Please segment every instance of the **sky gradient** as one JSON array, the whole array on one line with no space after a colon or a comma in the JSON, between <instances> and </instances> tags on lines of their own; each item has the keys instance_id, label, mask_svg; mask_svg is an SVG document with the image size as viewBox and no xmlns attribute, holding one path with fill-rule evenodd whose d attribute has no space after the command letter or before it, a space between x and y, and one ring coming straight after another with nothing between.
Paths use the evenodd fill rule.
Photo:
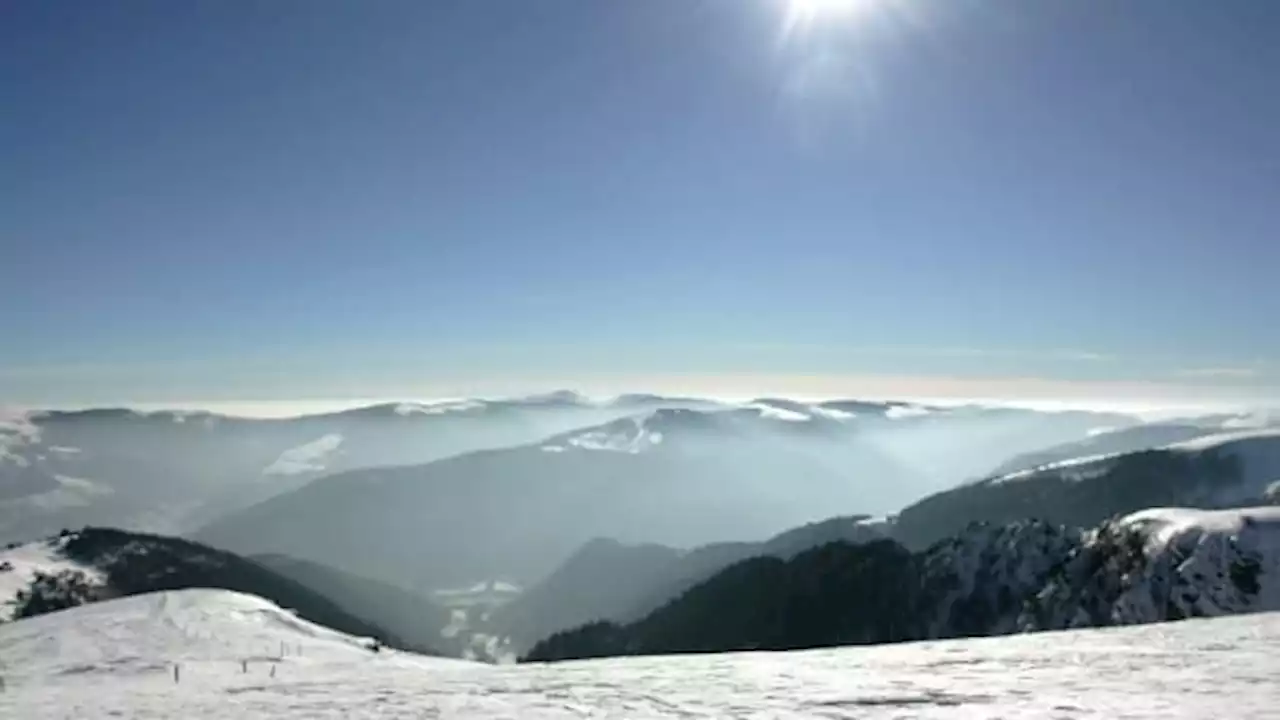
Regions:
<instances>
[{"instance_id":1,"label":"sky gradient","mask_svg":"<svg viewBox=\"0 0 1280 720\"><path fill-rule=\"evenodd\" d=\"M449 396L516 393L568 386L599 392L651 389L727 393L1271 399L1280 397L1280 4L1270 0L1042 0L867 0L797 22L789 0L493 0L341 2L215 0L15 1L0 8L0 356L0 404L40 405Z\"/></svg>"}]
</instances>

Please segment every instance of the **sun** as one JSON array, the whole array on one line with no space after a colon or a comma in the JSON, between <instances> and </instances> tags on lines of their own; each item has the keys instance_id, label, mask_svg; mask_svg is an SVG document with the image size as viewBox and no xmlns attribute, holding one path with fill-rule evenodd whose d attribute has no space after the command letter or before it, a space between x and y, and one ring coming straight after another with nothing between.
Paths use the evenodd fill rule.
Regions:
<instances>
[{"instance_id":1,"label":"sun","mask_svg":"<svg viewBox=\"0 0 1280 720\"><path fill-rule=\"evenodd\" d=\"M789 7L788 13L792 19L800 23L809 23L843 18L847 19L869 9L876 4L877 0L787 0Z\"/></svg>"},{"instance_id":2,"label":"sun","mask_svg":"<svg viewBox=\"0 0 1280 720\"><path fill-rule=\"evenodd\" d=\"M890 0L782 0L786 5L785 18L783 26L783 38L787 39L799 34L805 33L821 25L838 23L843 24L854 22L873 11Z\"/></svg>"}]
</instances>

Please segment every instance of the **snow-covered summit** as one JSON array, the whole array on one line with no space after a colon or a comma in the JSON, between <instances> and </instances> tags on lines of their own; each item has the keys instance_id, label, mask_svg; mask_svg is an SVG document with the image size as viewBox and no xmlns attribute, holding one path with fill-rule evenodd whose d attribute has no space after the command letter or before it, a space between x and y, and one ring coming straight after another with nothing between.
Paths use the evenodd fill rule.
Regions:
<instances>
[{"instance_id":1,"label":"snow-covered summit","mask_svg":"<svg viewBox=\"0 0 1280 720\"><path fill-rule=\"evenodd\" d=\"M1166 508L1144 510L1104 524L1087 535L1081 548L1070 556L1057 576L1036 596L1018 623L1029 630L1140 623L1241 613L1280 610L1280 507L1256 507L1225 510Z\"/></svg>"},{"instance_id":2,"label":"snow-covered summit","mask_svg":"<svg viewBox=\"0 0 1280 720\"><path fill-rule=\"evenodd\" d=\"M420 640L410 641L359 615L309 587L258 562L183 539L130 532L107 528L87 528L43 540L10 546L0 551L0 623L30 618L96 602L157 591L190 588L212 588L251 593L289 607L301 617L347 632L377 637L391 646L429 651Z\"/></svg>"},{"instance_id":3,"label":"snow-covered summit","mask_svg":"<svg viewBox=\"0 0 1280 720\"><path fill-rule=\"evenodd\" d=\"M659 408L605 423L597 426L558 435L542 443L542 450L549 452L559 452L569 449L618 452L634 454L658 447L668 440L694 437L700 434L732 434L736 432L730 413L723 411L708 411L685 408Z\"/></svg>"},{"instance_id":4,"label":"snow-covered summit","mask_svg":"<svg viewBox=\"0 0 1280 720\"><path fill-rule=\"evenodd\" d=\"M62 675L75 675L90 689L126 679L143 680L142 687L173 685L172 665L183 665L181 681L199 687L218 682L234 695L233 688L263 683L273 665L280 665L279 673L297 673L306 669L337 664L406 666L423 669L466 665L461 661L432 658L379 646L377 654L370 649L376 641L343 633L310 622L261 597L227 590L189 589L122 598L27 619L0 627L0 653L6 685L33 689L28 701L38 701L40 686ZM33 717L26 714L0 714L6 717Z\"/></svg>"},{"instance_id":5,"label":"snow-covered summit","mask_svg":"<svg viewBox=\"0 0 1280 720\"><path fill-rule=\"evenodd\" d=\"M662 443L664 438L662 431L651 428L654 414L645 414L609 422L600 426L555 437L542 444L543 452L562 452L569 449L618 452L634 454Z\"/></svg>"},{"instance_id":6,"label":"snow-covered summit","mask_svg":"<svg viewBox=\"0 0 1280 720\"><path fill-rule=\"evenodd\" d=\"M995 635L1021 631L1151 623L1177 619L1280 610L1280 507L1256 507L1225 510L1154 508L1118 517L1085 531L1030 519L1004 524L975 523L953 538L938 543L921 554L925 637Z\"/></svg>"},{"instance_id":7,"label":"snow-covered summit","mask_svg":"<svg viewBox=\"0 0 1280 720\"><path fill-rule=\"evenodd\" d=\"M844 411L789 401L770 399L735 405L708 407L659 407L599 425L554 437L543 443L543 449L549 452L559 452L570 448L622 452L635 454L673 441L678 442L683 439L741 437L756 433L776 432L790 436L797 432L816 435L828 430L835 432L848 431L847 422L855 416Z\"/></svg>"},{"instance_id":8,"label":"snow-covered summit","mask_svg":"<svg viewBox=\"0 0 1280 720\"><path fill-rule=\"evenodd\" d=\"M338 452L344 438L340 433L329 433L307 443L285 450L269 465L262 471L264 475L294 475L306 473L321 472L326 469L326 462L331 455Z\"/></svg>"}]
</instances>

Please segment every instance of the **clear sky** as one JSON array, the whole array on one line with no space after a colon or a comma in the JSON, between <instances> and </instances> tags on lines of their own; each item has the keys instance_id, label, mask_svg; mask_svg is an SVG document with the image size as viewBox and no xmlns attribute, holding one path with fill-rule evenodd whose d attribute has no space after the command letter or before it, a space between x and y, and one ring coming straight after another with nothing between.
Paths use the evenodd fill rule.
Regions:
<instances>
[{"instance_id":1,"label":"clear sky","mask_svg":"<svg viewBox=\"0 0 1280 720\"><path fill-rule=\"evenodd\" d=\"M1280 386L1280 9L1276 0L537 0L270 0L11 0L0 7L0 405L496 394L568 385L585 389L1008 396L1263 397Z\"/></svg>"}]
</instances>

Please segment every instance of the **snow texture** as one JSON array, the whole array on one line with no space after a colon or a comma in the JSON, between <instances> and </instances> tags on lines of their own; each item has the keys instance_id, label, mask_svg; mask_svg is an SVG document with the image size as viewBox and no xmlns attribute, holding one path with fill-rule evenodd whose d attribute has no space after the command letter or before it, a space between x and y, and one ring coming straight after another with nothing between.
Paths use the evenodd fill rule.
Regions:
<instances>
[{"instance_id":1,"label":"snow texture","mask_svg":"<svg viewBox=\"0 0 1280 720\"><path fill-rule=\"evenodd\" d=\"M1243 613L1280 610L1280 508L1262 507L1230 510L1154 509L1141 511L1100 526L1087 536L1082 547L1070 556L1052 581L1037 594L1018 622L1023 629L1045 629L1132 624Z\"/></svg>"},{"instance_id":2,"label":"snow texture","mask_svg":"<svg viewBox=\"0 0 1280 720\"><path fill-rule=\"evenodd\" d=\"M812 416L803 413L795 410L775 406L762 403L756 403L745 406L747 409L756 410L761 418L786 422L808 422L812 420Z\"/></svg>"},{"instance_id":3,"label":"snow texture","mask_svg":"<svg viewBox=\"0 0 1280 720\"><path fill-rule=\"evenodd\" d=\"M889 419L902 419L920 417L931 414L932 410L926 407L917 405L894 405L885 410L885 417Z\"/></svg>"},{"instance_id":4,"label":"snow texture","mask_svg":"<svg viewBox=\"0 0 1280 720\"><path fill-rule=\"evenodd\" d=\"M343 435L336 433L329 433L309 443L283 451L277 459L263 470L264 475L293 475L311 472L320 472L326 469L325 461L336 452L343 441Z\"/></svg>"},{"instance_id":5,"label":"snow texture","mask_svg":"<svg viewBox=\"0 0 1280 720\"><path fill-rule=\"evenodd\" d=\"M1029 520L1001 525L975 524L956 537L935 545L924 556L925 588L933 594L932 614L925 632L928 637L945 637L1006 634L1017 631L1023 599L1043 588L1053 570L1080 545L1080 533L1065 527Z\"/></svg>"},{"instance_id":6,"label":"snow texture","mask_svg":"<svg viewBox=\"0 0 1280 720\"><path fill-rule=\"evenodd\" d=\"M65 571L82 572L89 585L105 586L106 580L101 571L95 567L70 560L61 554L62 538L54 538L15 546L0 551L0 624L11 620L15 617L17 593L28 590L38 573L56 575Z\"/></svg>"},{"instance_id":7,"label":"snow texture","mask_svg":"<svg viewBox=\"0 0 1280 720\"><path fill-rule=\"evenodd\" d=\"M393 410L398 415L404 416L417 414L432 415L441 415L450 413L483 410L487 406L483 402L472 400L458 400L454 401L444 401L433 403L398 403Z\"/></svg>"},{"instance_id":8,"label":"snow texture","mask_svg":"<svg viewBox=\"0 0 1280 720\"><path fill-rule=\"evenodd\" d=\"M809 409L814 415L824 417L832 420L843 421L855 419L857 417L856 413L835 408L828 408L817 405L813 405Z\"/></svg>"},{"instance_id":9,"label":"snow texture","mask_svg":"<svg viewBox=\"0 0 1280 720\"><path fill-rule=\"evenodd\" d=\"M1280 641L1280 615L1257 615L1134 627L800 652L657 657L501 667L429 658L388 650L372 652L365 641L312 625L259 598L225 591L188 590L109 601L0 626L1 717L34 720L111 718L164 719L341 718L541 719L554 718L781 718L1006 718L1280 718L1280 660L1273 651Z\"/></svg>"},{"instance_id":10,"label":"snow texture","mask_svg":"<svg viewBox=\"0 0 1280 720\"><path fill-rule=\"evenodd\" d=\"M571 446L584 450L592 450L636 454L662 443L664 438L663 433L650 429L647 425L653 414L648 414L611 422L597 429L584 432L570 437L565 441ZM543 446L544 452L559 452L563 450L562 446L552 444Z\"/></svg>"}]
</instances>

